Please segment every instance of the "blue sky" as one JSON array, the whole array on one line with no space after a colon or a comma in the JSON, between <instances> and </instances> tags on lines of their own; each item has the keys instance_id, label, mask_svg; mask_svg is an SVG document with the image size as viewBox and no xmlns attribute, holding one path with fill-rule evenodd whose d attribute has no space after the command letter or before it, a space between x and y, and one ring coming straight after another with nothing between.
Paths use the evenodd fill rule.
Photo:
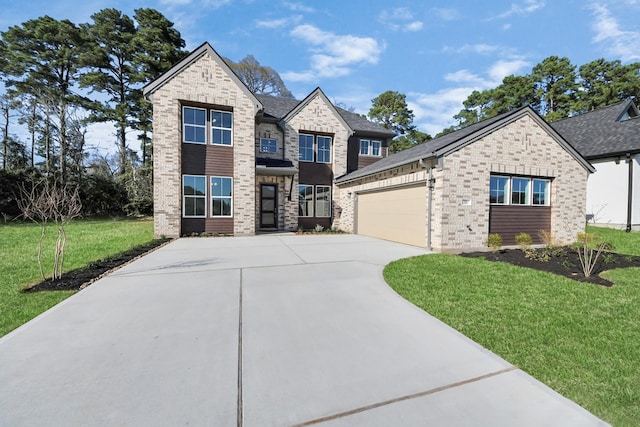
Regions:
<instances>
[{"instance_id":1,"label":"blue sky","mask_svg":"<svg viewBox=\"0 0 640 427\"><path fill-rule=\"evenodd\" d=\"M203 0L135 1L137 7L154 7L175 23L190 50L207 40L222 55L237 61L252 53L261 64L270 66L279 72L288 87L299 100L319 85L331 100L356 108L356 112L367 113L372 98L389 89L405 93L419 129L433 135L454 123L452 118L462 107L462 102L472 91L496 87L505 76L528 74L535 65L550 55L567 56L576 67L599 58L627 63L640 60L640 0L591 0L395 1L370 0L366 1L333 0L313 1ZM58 19L66 18L77 23L90 22L90 14L112 6L132 16L134 8L129 1L113 0L20 1L3 0L0 21L0 30L46 14Z\"/></svg>"}]
</instances>

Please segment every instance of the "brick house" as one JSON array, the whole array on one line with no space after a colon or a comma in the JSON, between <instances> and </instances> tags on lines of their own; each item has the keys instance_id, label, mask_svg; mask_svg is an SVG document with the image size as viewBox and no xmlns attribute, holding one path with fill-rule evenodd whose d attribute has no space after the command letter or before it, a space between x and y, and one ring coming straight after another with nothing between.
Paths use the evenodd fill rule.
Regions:
<instances>
[{"instance_id":1,"label":"brick house","mask_svg":"<svg viewBox=\"0 0 640 427\"><path fill-rule=\"evenodd\" d=\"M342 210L341 228L348 231L444 251L486 247L488 233L501 233L504 245L514 245L517 233L526 232L538 243L542 242L541 231L549 233L561 244L574 242L577 234L584 230L587 178L594 169L569 143L528 106L478 123L390 156L337 179Z\"/></svg>"},{"instance_id":2,"label":"brick house","mask_svg":"<svg viewBox=\"0 0 640 427\"><path fill-rule=\"evenodd\" d=\"M612 105L551 123L554 128L568 141L590 162L594 165L597 171L589 177L587 185L587 219L594 224L628 230L640 230L640 112L632 100L626 100Z\"/></svg>"},{"instance_id":3,"label":"brick house","mask_svg":"<svg viewBox=\"0 0 640 427\"><path fill-rule=\"evenodd\" d=\"M315 89L303 101L253 94L209 44L204 43L167 72L144 88L144 94L151 100L153 107L154 181L154 234L174 237L195 234L253 234L257 231L295 230L304 228L341 226L342 208L339 203L339 189L335 184L335 179L386 157L390 140L394 134L358 115L336 107L327 98L320 88Z\"/></svg>"}]
</instances>

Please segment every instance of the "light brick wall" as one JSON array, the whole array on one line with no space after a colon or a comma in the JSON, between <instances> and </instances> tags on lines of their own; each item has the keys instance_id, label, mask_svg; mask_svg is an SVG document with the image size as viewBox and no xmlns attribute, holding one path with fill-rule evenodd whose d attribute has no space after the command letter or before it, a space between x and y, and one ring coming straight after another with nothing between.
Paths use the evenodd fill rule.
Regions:
<instances>
[{"instance_id":1,"label":"light brick wall","mask_svg":"<svg viewBox=\"0 0 640 427\"><path fill-rule=\"evenodd\" d=\"M442 161L441 168L433 169L433 176L436 180L432 202L432 246L443 251L456 251L462 249L483 248L488 234L489 218L489 181L491 173L514 174L552 178L551 189L551 233L561 244L574 242L577 233L584 230L586 202L586 184L588 172L543 129L529 116L524 116L516 121L459 150L448 155ZM343 208L340 225L345 230L354 232L354 193L427 180L427 172L416 163L340 186L340 202ZM460 204L463 198L472 201L470 206Z\"/></svg>"},{"instance_id":2,"label":"light brick wall","mask_svg":"<svg viewBox=\"0 0 640 427\"><path fill-rule=\"evenodd\" d=\"M204 55L156 90L152 97L154 119L153 124L154 164L154 231L156 236L162 235L176 237L180 235L181 210L181 148L182 144L181 101L188 101L202 103L213 106L228 106L233 108L234 116L233 138L234 142L234 234L253 234L255 229L255 116L257 107L253 101L220 65L208 55Z\"/></svg>"},{"instance_id":3,"label":"light brick wall","mask_svg":"<svg viewBox=\"0 0 640 427\"><path fill-rule=\"evenodd\" d=\"M333 134L332 149L332 169L335 178L344 175L347 169L347 151L349 131L338 118L332 107L326 103L323 97L318 94L294 116L287 122L285 136L285 158L292 160L298 168L298 131L304 131ZM287 218L295 218L297 228L297 192L298 178L296 174L293 189L293 200L287 204ZM332 205L334 212L334 227L338 226L339 218L337 214L341 207L339 198L339 191L334 183L332 190Z\"/></svg>"}]
</instances>

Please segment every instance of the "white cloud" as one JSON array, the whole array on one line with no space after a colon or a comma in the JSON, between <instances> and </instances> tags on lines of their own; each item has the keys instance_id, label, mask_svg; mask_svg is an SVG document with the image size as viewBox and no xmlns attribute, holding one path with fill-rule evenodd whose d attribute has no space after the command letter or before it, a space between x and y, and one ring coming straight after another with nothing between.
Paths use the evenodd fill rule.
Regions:
<instances>
[{"instance_id":1,"label":"white cloud","mask_svg":"<svg viewBox=\"0 0 640 427\"><path fill-rule=\"evenodd\" d=\"M502 59L495 62L488 67L483 75L474 74L468 70L460 70L444 75L445 82L453 83L452 87L445 88L433 93L426 93L412 92L407 95L408 106L414 111L415 123L419 129L434 136L444 129L457 123L453 118L463 107L463 101L475 90L480 91L496 87L501 84L504 77L518 72L531 64L520 58L515 58L510 60Z\"/></svg>"},{"instance_id":2,"label":"white cloud","mask_svg":"<svg viewBox=\"0 0 640 427\"><path fill-rule=\"evenodd\" d=\"M388 28L394 31L400 31L411 32L420 31L423 27L423 21L415 20L413 13L408 8L402 7L400 8L395 8L391 10L383 10L378 17L378 21L385 25Z\"/></svg>"},{"instance_id":3,"label":"white cloud","mask_svg":"<svg viewBox=\"0 0 640 427\"><path fill-rule=\"evenodd\" d=\"M433 8L431 11L439 20L444 21L451 21L456 20L460 18L460 14L457 9L449 8Z\"/></svg>"},{"instance_id":4,"label":"white cloud","mask_svg":"<svg viewBox=\"0 0 640 427\"><path fill-rule=\"evenodd\" d=\"M507 11L500 14L495 17L495 19L501 19L506 18L513 15L525 15L537 11L545 6L545 2L540 0L524 0L524 3L512 3L511 8Z\"/></svg>"},{"instance_id":5,"label":"white cloud","mask_svg":"<svg viewBox=\"0 0 640 427\"><path fill-rule=\"evenodd\" d=\"M628 31L620 29L618 22L606 6L602 4L592 3L590 7L594 13L595 20L592 26L595 32L593 39L594 43L600 43L604 45L610 54L617 56L623 61L635 61L640 59L640 53L637 48L640 41L640 32L636 31Z\"/></svg>"},{"instance_id":6,"label":"white cloud","mask_svg":"<svg viewBox=\"0 0 640 427\"><path fill-rule=\"evenodd\" d=\"M302 15L297 15L293 16L277 19L263 20L256 21L256 26L260 28L265 28L272 29L281 28L291 24L294 24L302 20Z\"/></svg>"},{"instance_id":7,"label":"white cloud","mask_svg":"<svg viewBox=\"0 0 640 427\"><path fill-rule=\"evenodd\" d=\"M454 47L446 46L443 48L443 52L448 53L462 54L471 53L486 55L505 50L505 48L501 46L497 45L493 45L478 43L480 44L466 44L459 47Z\"/></svg>"},{"instance_id":8,"label":"white cloud","mask_svg":"<svg viewBox=\"0 0 640 427\"><path fill-rule=\"evenodd\" d=\"M281 74L285 80L298 81L311 81L326 77L340 77L350 73L352 67L363 63L374 64L378 62L380 54L384 49L375 39L368 37L362 37L351 35L340 35L322 30L310 24L304 24L296 27L290 32L293 37L308 44L311 55L310 69L302 72L286 72Z\"/></svg>"},{"instance_id":9,"label":"white cloud","mask_svg":"<svg viewBox=\"0 0 640 427\"><path fill-rule=\"evenodd\" d=\"M293 11L296 11L310 13L315 12L315 8L300 3L292 2L284 2L283 5Z\"/></svg>"}]
</instances>

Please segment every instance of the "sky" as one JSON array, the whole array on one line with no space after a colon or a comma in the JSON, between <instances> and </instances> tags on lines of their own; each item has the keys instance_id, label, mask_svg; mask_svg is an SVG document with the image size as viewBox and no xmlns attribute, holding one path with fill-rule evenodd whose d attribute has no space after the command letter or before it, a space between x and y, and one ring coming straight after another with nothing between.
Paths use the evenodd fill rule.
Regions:
<instances>
[{"instance_id":1,"label":"sky","mask_svg":"<svg viewBox=\"0 0 640 427\"><path fill-rule=\"evenodd\" d=\"M433 135L456 123L452 117L462 109L462 103L473 90L482 90L497 87L505 76L529 74L535 65L551 55L569 58L573 65L579 66L597 59L619 60L624 64L640 60L640 0L552 0L432 1L328 0L316 1L276 0L139 0L132 2L125 0L31 0L26 8L23 1L1 0L0 31L44 15L79 23L91 22L90 15L105 8L115 8L131 16L135 8L146 7L157 9L175 24L185 40L187 50L193 50L207 40L220 55L238 61L251 53L260 63L278 71L288 89L300 100L319 86L331 100L366 114L374 97L388 90L404 93L418 129ZM88 139L116 139L108 124L92 127Z\"/></svg>"}]
</instances>

